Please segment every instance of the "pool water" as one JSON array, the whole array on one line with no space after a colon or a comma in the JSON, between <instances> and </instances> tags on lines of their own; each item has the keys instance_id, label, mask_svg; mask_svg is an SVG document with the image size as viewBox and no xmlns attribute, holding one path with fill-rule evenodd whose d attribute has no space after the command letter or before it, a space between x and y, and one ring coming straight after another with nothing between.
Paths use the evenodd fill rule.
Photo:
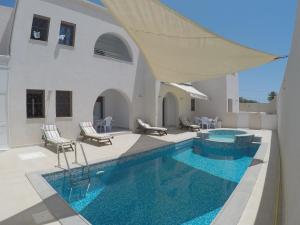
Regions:
<instances>
[{"instance_id":1,"label":"pool water","mask_svg":"<svg viewBox=\"0 0 300 225\"><path fill-rule=\"evenodd\" d=\"M209 131L209 140L214 141L220 142L233 143L236 135L246 134L246 132L238 130L213 130Z\"/></svg>"},{"instance_id":2,"label":"pool water","mask_svg":"<svg viewBox=\"0 0 300 225\"><path fill-rule=\"evenodd\" d=\"M90 172L91 176L90 185L86 182L71 189L69 179L61 174L52 174L44 176L47 181L70 206L88 220L92 225L123 225L127 224L138 225L145 224L170 225L183 224L190 225L195 224L208 225L212 222L239 182L251 162L258 147L247 147L241 150L223 152L219 157L215 156L220 149L210 149L199 142L192 140L167 147L126 159L93 166ZM214 154L209 154L212 150Z\"/></svg>"},{"instance_id":3,"label":"pool water","mask_svg":"<svg viewBox=\"0 0 300 225\"><path fill-rule=\"evenodd\" d=\"M235 136L233 135L221 135L213 134L209 136L209 140L213 141L224 142L234 142Z\"/></svg>"}]
</instances>

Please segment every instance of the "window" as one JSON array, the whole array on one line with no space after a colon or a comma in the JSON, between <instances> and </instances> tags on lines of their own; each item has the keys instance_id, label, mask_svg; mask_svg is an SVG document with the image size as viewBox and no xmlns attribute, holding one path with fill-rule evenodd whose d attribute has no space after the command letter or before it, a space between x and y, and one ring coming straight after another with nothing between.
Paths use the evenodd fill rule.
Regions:
<instances>
[{"instance_id":1,"label":"window","mask_svg":"<svg viewBox=\"0 0 300 225\"><path fill-rule=\"evenodd\" d=\"M196 100L195 99L191 99L191 111L195 112L193 111L195 111L195 106Z\"/></svg>"},{"instance_id":2,"label":"window","mask_svg":"<svg viewBox=\"0 0 300 225\"><path fill-rule=\"evenodd\" d=\"M61 23L59 35L59 44L71 46L74 46L75 38L75 30L76 26L77 25L66 22L64 22L62 21Z\"/></svg>"},{"instance_id":3,"label":"window","mask_svg":"<svg viewBox=\"0 0 300 225\"><path fill-rule=\"evenodd\" d=\"M228 112L233 112L233 99L229 98L228 101Z\"/></svg>"},{"instance_id":4,"label":"window","mask_svg":"<svg viewBox=\"0 0 300 225\"><path fill-rule=\"evenodd\" d=\"M56 91L56 117L72 117L72 92L70 91Z\"/></svg>"},{"instance_id":5,"label":"window","mask_svg":"<svg viewBox=\"0 0 300 225\"><path fill-rule=\"evenodd\" d=\"M119 38L112 34L104 34L100 36L96 42L94 49L94 54L104 56L111 58L129 62L132 62L132 58L128 48L126 44Z\"/></svg>"},{"instance_id":6,"label":"window","mask_svg":"<svg viewBox=\"0 0 300 225\"><path fill-rule=\"evenodd\" d=\"M27 110L27 118L44 118L45 115L44 114L45 110L44 109L45 106L44 101L45 97L44 99L45 94L44 90L27 90L26 96Z\"/></svg>"},{"instance_id":7,"label":"window","mask_svg":"<svg viewBox=\"0 0 300 225\"><path fill-rule=\"evenodd\" d=\"M34 15L32 24L31 35L31 39L44 41L48 41L49 26L50 22L50 18L45 17L38 15Z\"/></svg>"}]
</instances>

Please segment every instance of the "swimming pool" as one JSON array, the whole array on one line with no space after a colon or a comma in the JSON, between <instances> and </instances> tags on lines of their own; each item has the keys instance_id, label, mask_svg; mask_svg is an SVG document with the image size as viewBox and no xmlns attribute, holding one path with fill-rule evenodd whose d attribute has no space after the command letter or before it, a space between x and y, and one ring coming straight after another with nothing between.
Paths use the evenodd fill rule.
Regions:
<instances>
[{"instance_id":1,"label":"swimming pool","mask_svg":"<svg viewBox=\"0 0 300 225\"><path fill-rule=\"evenodd\" d=\"M209 140L213 141L224 142L234 142L236 134L237 135L243 135L248 133L246 131L231 129L233 130L229 129L223 130L218 129L216 130L212 130L208 131L209 135Z\"/></svg>"},{"instance_id":2,"label":"swimming pool","mask_svg":"<svg viewBox=\"0 0 300 225\"><path fill-rule=\"evenodd\" d=\"M71 188L70 179L62 173L49 174L44 176L49 183L68 204L85 218L93 225L105 224L110 225L139 224L197 224L208 225L212 222L237 185L250 164L259 146L250 145L242 149L231 149L231 151L225 151L204 145L198 138L180 143L167 146L145 153L119 160L93 165L90 169L91 178L89 182L82 182ZM73 173L77 175L77 180L81 179L81 170Z\"/></svg>"}]
</instances>

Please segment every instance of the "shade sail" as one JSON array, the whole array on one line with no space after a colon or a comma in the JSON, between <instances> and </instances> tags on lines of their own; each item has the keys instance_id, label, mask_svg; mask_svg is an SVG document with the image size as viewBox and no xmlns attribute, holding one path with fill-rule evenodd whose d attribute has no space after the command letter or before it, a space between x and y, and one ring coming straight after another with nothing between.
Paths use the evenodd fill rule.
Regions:
<instances>
[{"instance_id":1,"label":"shade sail","mask_svg":"<svg viewBox=\"0 0 300 225\"><path fill-rule=\"evenodd\" d=\"M217 77L245 70L271 61L277 58L276 56L245 47L227 40L213 33L208 31L192 21L185 18L176 12L161 3L157 0L101 0L113 15L130 35L142 51L157 80L168 82L174 82L178 83L196 81Z\"/></svg>"},{"instance_id":2,"label":"shade sail","mask_svg":"<svg viewBox=\"0 0 300 225\"><path fill-rule=\"evenodd\" d=\"M203 93L202 93L193 87L192 85L184 84L168 83L170 85L174 87L178 88L183 91L185 92L193 98L201 99L204 100L208 100L208 96Z\"/></svg>"}]
</instances>

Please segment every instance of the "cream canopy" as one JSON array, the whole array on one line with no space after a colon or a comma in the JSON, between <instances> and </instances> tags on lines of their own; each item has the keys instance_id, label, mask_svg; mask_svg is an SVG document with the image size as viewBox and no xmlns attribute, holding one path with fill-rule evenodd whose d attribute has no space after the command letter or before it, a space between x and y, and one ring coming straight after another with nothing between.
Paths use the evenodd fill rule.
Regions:
<instances>
[{"instance_id":1,"label":"cream canopy","mask_svg":"<svg viewBox=\"0 0 300 225\"><path fill-rule=\"evenodd\" d=\"M171 86L175 87L181 90L182 91L186 92L191 98L195 98L203 100L208 100L208 96L203 93L199 91L191 85L187 84L183 84L169 83L165 83Z\"/></svg>"},{"instance_id":2,"label":"cream canopy","mask_svg":"<svg viewBox=\"0 0 300 225\"><path fill-rule=\"evenodd\" d=\"M277 58L276 56L245 47L227 40L213 33L208 31L195 23L185 18L161 3L157 0L102 0L112 14L126 30L140 48L144 55L156 78L161 81L178 83L185 82L198 81L213 78L258 66L269 62Z\"/></svg>"}]
</instances>

